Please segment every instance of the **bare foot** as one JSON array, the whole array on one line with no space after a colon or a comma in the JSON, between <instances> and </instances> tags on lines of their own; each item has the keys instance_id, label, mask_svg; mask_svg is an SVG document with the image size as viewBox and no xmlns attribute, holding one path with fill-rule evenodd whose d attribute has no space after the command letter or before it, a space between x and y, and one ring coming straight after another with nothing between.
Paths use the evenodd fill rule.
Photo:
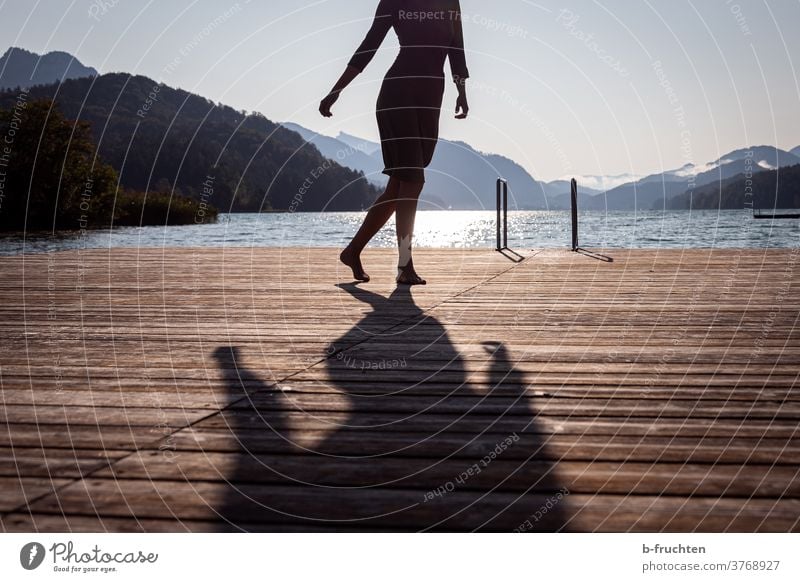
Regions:
<instances>
[{"instance_id":1,"label":"bare foot","mask_svg":"<svg viewBox=\"0 0 800 582\"><path fill-rule=\"evenodd\" d=\"M356 254L348 247L342 251L339 258L342 263L351 268L353 274L353 278L362 282L367 282L371 279L364 271L360 258L360 253Z\"/></svg>"},{"instance_id":2,"label":"bare foot","mask_svg":"<svg viewBox=\"0 0 800 582\"><path fill-rule=\"evenodd\" d=\"M399 284L407 285L411 286L416 285L427 285L426 280L422 279L416 272L412 263L410 263L404 267L398 267L398 273L396 281Z\"/></svg>"}]
</instances>

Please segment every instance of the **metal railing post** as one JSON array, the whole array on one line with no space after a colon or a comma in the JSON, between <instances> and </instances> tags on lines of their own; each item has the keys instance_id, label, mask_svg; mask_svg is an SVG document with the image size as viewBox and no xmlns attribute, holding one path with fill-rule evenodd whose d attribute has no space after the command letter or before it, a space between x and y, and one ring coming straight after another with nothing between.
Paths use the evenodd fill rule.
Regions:
<instances>
[{"instance_id":1,"label":"metal railing post","mask_svg":"<svg viewBox=\"0 0 800 582\"><path fill-rule=\"evenodd\" d=\"M503 183L503 248L508 250L508 184L505 180Z\"/></svg>"},{"instance_id":2,"label":"metal railing post","mask_svg":"<svg viewBox=\"0 0 800 582\"><path fill-rule=\"evenodd\" d=\"M508 248L508 184L506 180L499 177L497 181L496 198L497 228L496 233L496 250L501 251ZM502 222L502 234L501 231L501 220Z\"/></svg>"},{"instance_id":3,"label":"metal railing post","mask_svg":"<svg viewBox=\"0 0 800 582\"><path fill-rule=\"evenodd\" d=\"M577 251L579 247L578 228L578 202L577 181L573 178L571 181L571 209L572 231L572 251Z\"/></svg>"},{"instance_id":4,"label":"metal railing post","mask_svg":"<svg viewBox=\"0 0 800 582\"><path fill-rule=\"evenodd\" d=\"M502 250L501 241L501 179L498 178L496 186L496 250L498 251Z\"/></svg>"}]
</instances>

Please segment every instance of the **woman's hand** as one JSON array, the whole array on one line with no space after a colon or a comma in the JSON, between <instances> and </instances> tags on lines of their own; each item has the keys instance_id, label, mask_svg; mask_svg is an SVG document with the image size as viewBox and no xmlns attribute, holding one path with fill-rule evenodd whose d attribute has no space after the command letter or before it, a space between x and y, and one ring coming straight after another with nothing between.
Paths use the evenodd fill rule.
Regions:
<instances>
[{"instance_id":1,"label":"woman's hand","mask_svg":"<svg viewBox=\"0 0 800 582\"><path fill-rule=\"evenodd\" d=\"M330 117L333 115L331 111L331 107L335 104L339 97L340 93L337 91L332 91L320 102L319 110L322 116L326 117Z\"/></svg>"},{"instance_id":2,"label":"woman's hand","mask_svg":"<svg viewBox=\"0 0 800 582\"><path fill-rule=\"evenodd\" d=\"M469 111L469 107L467 98L466 93L462 91L459 94L456 102L455 119L466 119L468 115Z\"/></svg>"},{"instance_id":3,"label":"woman's hand","mask_svg":"<svg viewBox=\"0 0 800 582\"><path fill-rule=\"evenodd\" d=\"M331 107L335 104L339 97L342 90L347 87L360 72L360 70L352 65L348 65L343 73L328 95L320 102L319 110L322 116L327 117L332 117Z\"/></svg>"}]
</instances>

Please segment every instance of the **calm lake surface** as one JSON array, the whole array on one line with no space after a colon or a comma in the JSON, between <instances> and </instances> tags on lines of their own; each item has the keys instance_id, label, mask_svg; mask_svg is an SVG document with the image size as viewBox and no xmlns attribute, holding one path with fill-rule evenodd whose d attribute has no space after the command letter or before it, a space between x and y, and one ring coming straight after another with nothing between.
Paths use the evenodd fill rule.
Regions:
<instances>
[{"instance_id":1,"label":"calm lake surface","mask_svg":"<svg viewBox=\"0 0 800 582\"><path fill-rule=\"evenodd\" d=\"M119 228L112 231L60 232L56 234L0 234L0 255L89 248L132 247L337 247L344 246L358 227L365 213L271 213L267 214L222 214L218 223L209 225ZM747 210L720 211L584 212L580 218L580 243L582 247L631 248L725 248L736 247L767 248L800 246L800 220L755 220ZM449 248L494 248L496 228L494 211L421 211L417 218L416 245L426 247ZM570 214L565 211L509 211L509 247L516 249L570 246ZM374 246L391 247L395 246L394 221L390 221L373 242Z\"/></svg>"}]
</instances>

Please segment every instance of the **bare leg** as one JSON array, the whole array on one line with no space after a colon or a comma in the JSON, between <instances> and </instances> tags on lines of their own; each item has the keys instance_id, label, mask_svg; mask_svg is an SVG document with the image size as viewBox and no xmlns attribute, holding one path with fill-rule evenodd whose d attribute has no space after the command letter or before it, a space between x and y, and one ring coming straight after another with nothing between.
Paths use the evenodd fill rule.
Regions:
<instances>
[{"instance_id":1,"label":"bare leg","mask_svg":"<svg viewBox=\"0 0 800 582\"><path fill-rule=\"evenodd\" d=\"M419 197L423 188L424 183L408 182L400 182L400 184L396 206L396 226L399 256L397 282L402 284L415 285L426 284L425 280L418 276L414 268L412 256L412 247L415 221Z\"/></svg>"},{"instance_id":2,"label":"bare leg","mask_svg":"<svg viewBox=\"0 0 800 582\"><path fill-rule=\"evenodd\" d=\"M383 194L373 203L356 235L340 255L340 260L352 269L354 278L361 281L369 281L369 276L364 271L360 258L360 254L369 242L386 223L391 216L395 212L400 182L391 176Z\"/></svg>"}]
</instances>

